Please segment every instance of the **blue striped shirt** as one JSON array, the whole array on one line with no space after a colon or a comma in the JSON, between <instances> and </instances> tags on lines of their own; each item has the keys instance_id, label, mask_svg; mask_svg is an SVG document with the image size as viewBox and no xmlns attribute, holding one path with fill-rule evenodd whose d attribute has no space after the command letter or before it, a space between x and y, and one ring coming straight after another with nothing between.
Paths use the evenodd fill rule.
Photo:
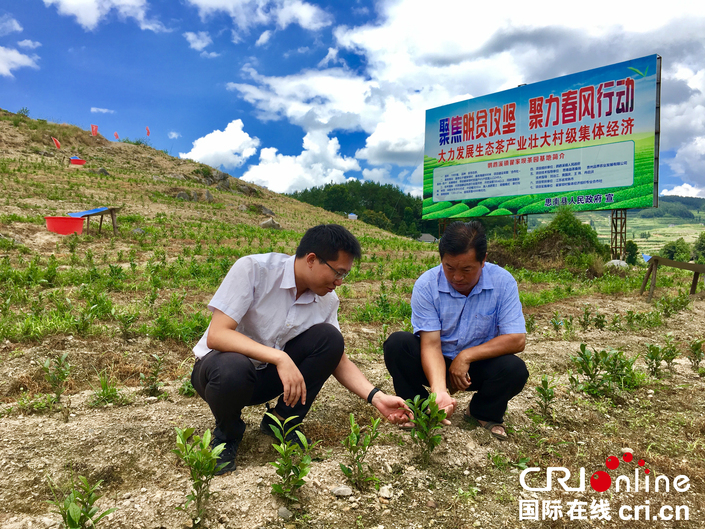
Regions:
<instances>
[{"instance_id":1,"label":"blue striped shirt","mask_svg":"<svg viewBox=\"0 0 705 529\"><path fill-rule=\"evenodd\" d=\"M499 266L486 262L477 283L467 297L459 293L448 283L441 265L433 268L421 275L414 285L411 301L412 311L412 325L416 334L422 331L441 331L441 342L443 355L453 360L461 350L482 344L500 335L526 332L525 322L519 297L517 283L511 274Z\"/></svg>"}]
</instances>

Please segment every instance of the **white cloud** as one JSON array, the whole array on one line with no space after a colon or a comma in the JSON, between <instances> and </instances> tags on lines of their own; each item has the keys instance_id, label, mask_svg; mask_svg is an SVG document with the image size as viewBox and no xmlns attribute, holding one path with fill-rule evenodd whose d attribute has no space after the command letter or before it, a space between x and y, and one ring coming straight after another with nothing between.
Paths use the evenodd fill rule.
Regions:
<instances>
[{"instance_id":1,"label":"white cloud","mask_svg":"<svg viewBox=\"0 0 705 529\"><path fill-rule=\"evenodd\" d=\"M259 164L252 166L242 175L242 179L268 188L273 191L280 193L290 192L324 184L328 182L341 183L346 180L345 173L349 171L360 171L360 166L354 158L341 156L339 152L340 145L337 138L329 138L322 130L306 134L303 141L303 152L297 156L280 155L275 148L261 148Z\"/></svg>"},{"instance_id":2,"label":"white cloud","mask_svg":"<svg viewBox=\"0 0 705 529\"><path fill-rule=\"evenodd\" d=\"M17 45L24 48L35 49L43 45L39 42L36 42L29 39L24 39L26 40L18 41Z\"/></svg>"},{"instance_id":3,"label":"white cloud","mask_svg":"<svg viewBox=\"0 0 705 529\"><path fill-rule=\"evenodd\" d=\"M168 134L168 138L171 139L177 139L181 137L181 134L177 132L173 131L170 131Z\"/></svg>"},{"instance_id":4,"label":"white cloud","mask_svg":"<svg viewBox=\"0 0 705 529\"><path fill-rule=\"evenodd\" d=\"M183 33L191 48L198 51L202 51L209 45L213 42L208 32L202 31L197 33L191 32L187 32Z\"/></svg>"},{"instance_id":5,"label":"white cloud","mask_svg":"<svg viewBox=\"0 0 705 529\"><path fill-rule=\"evenodd\" d=\"M54 5L57 7L58 13L62 15L75 17L77 22L86 30L94 30L100 22L114 10L122 21L130 17L135 20L141 29L157 32L164 32L168 31L161 22L147 17L147 0L42 0L47 7Z\"/></svg>"},{"instance_id":6,"label":"white cloud","mask_svg":"<svg viewBox=\"0 0 705 529\"><path fill-rule=\"evenodd\" d=\"M306 30L317 30L332 24L332 17L325 11L316 5L298 0L187 0L187 2L197 8L202 19L222 12L230 16L239 28L243 30L257 26L275 23L278 27L283 29L292 24L297 24ZM239 40L241 36L233 34L233 40Z\"/></svg>"},{"instance_id":7,"label":"white cloud","mask_svg":"<svg viewBox=\"0 0 705 529\"><path fill-rule=\"evenodd\" d=\"M114 110L103 108L95 107L91 107L90 111L93 113L110 114L114 114L115 112Z\"/></svg>"},{"instance_id":8,"label":"white cloud","mask_svg":"<svg viewBox=\"0 0 705 529\"><path fill-rule=\"evenodd\" d=\"M677 186L670 190L662 190L661 195L669 196L673 196L696 197L705 198L705 188L699 188L689 185L688 183L678 186Z\"/></svg>"},{"instance_id":9,"label":"white cloud","mask_svg":"<svg viewBox=\"0 0 705 529\"><path fill-rule=\"evenodd\" d=\"M4 36L14 32L21 32L23 29L19 22L10 15L5 13L0 19L0 36Z\"/></svg>"},{"instance_id":10,"label":"white cloud","mask_svg":"<svg viewBox=\"0 0 705 529\"><path fill-rule=\"evenodd\" d=\"M326 66L331 63L343 62L338 58L338 49L330 47L329 46L327 54L317 65L320 69Z\"/></svg>"},{"instance_id":11,"label":"white cloud","mask_svg":"<svg viewBox=\"0 0 705 529\"><path fill-rule=\"evenodd\" d=\"M261 46L267 43L270 39L273 33L271 30L267 30L262 33L258 39L255 44L257 46Z\"/></svg>"},{"instance_id":12,"label":"white cloud","mask_svg":"<svg viewBox=\"0 0 705 529\"><path fill-rule=\"evenodd\" d=\"M254 155L260 144L260 140L249 136L243 129L243 122L238 119L229 123L224 131L216 130L194 141L192 149L189 153L179 153L179 157L190 159L216 167L222 166L226 169L233 169L239 167L249 158Z\"/></svg>"},{"instance_id":13,"label":"white cloud","mask_svg":"<svg viewBox=\"0 0 705 529\"><path fill-rule=\"evenodd\" d=\"M214 52L208 52L204 51L199 55L202 57L210 59L215 58L220 56L220 53Z\"/></svg>"},{"instance_id":14,"label":"white cloud","mask_svg":"<svg viewBox=\"0 0 705 529\"><path fill-rule=\"evenodd\" d=\"M330 25L332 22L332 17L318 7L312 4L298 0L284 0L280 6L276 10L277 25L281 28L285 28L291 24L297 24L305 29L312 30L317 30Z\"/></svg>"},{"instance_id":15,"label":"white cloud","mask_svg":"<svg viewBox=\"0 0 705 529\"><path fill-rule=\"evenodd\" d=\"M35 55L31 57L23 54L16 50L7 48L0 46L0 76L14 77L11 71L22 67L30 67L36 69L40 68L39 67L36 62L40 58Z\"/></svg>"}]
</instances>

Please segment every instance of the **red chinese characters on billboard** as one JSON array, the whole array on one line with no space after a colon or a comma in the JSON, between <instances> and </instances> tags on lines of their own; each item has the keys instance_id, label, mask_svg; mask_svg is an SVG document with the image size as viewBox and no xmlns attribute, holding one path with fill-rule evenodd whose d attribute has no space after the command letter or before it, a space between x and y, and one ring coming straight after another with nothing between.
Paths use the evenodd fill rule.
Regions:
<instances>
[{"instance_id":1,"label":"red chinese characters on billboard","mask_svg":"<svg viewBox=\"0 0 705 529\"><path fill-rule=\"evenodd\" d=\"M526 121L529 133L514 137L517 131L516 112L517 106L515 102L474 111L439 120L439 145L438 162L467 159L506 153L512 150L521 151L566 145L631 135L634 127L634 119L625 115L634 112L635 88L634 78L628 78L608 81L575 89L569 89L559 94L532 97L528 101ZM589 125L580 123L588 121L601 120Z\"/></svg>"}]
</instances>

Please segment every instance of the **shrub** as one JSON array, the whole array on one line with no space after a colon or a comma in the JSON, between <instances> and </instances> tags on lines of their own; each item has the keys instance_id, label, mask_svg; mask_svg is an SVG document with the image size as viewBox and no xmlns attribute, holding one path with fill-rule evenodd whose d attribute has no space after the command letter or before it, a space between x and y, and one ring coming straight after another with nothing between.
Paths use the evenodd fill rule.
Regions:
<instances>
[{"instance_id":1,"label":"shrub","mask_svg":"<svg viewBox=\"0 0 705 529\"><path fill-rule=\"evenodd\" d=\"M686 243L682 237L674 241L670 241L660 250L659 255L662 257L676 261L687 262L691 259L691 247Z\"/></svg>"}]
</instances>

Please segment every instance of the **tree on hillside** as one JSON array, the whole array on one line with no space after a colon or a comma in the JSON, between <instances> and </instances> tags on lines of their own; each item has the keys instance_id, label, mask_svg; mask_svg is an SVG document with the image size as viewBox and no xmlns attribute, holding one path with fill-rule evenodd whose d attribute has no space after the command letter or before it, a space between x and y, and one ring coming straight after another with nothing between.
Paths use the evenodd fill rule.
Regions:
<instances>
[{"instance_id":1,"label":"tree on hillside","mask_svg":"<svg viewBox=\"0 0 705 529\"><path fill-rule=\"evenodd\" d=\"M660 256L676 261L687 262L691 259L691 247L686 243L682 237L674 241L669 242L660 250Z\"/></svg>"}]
</instances>

